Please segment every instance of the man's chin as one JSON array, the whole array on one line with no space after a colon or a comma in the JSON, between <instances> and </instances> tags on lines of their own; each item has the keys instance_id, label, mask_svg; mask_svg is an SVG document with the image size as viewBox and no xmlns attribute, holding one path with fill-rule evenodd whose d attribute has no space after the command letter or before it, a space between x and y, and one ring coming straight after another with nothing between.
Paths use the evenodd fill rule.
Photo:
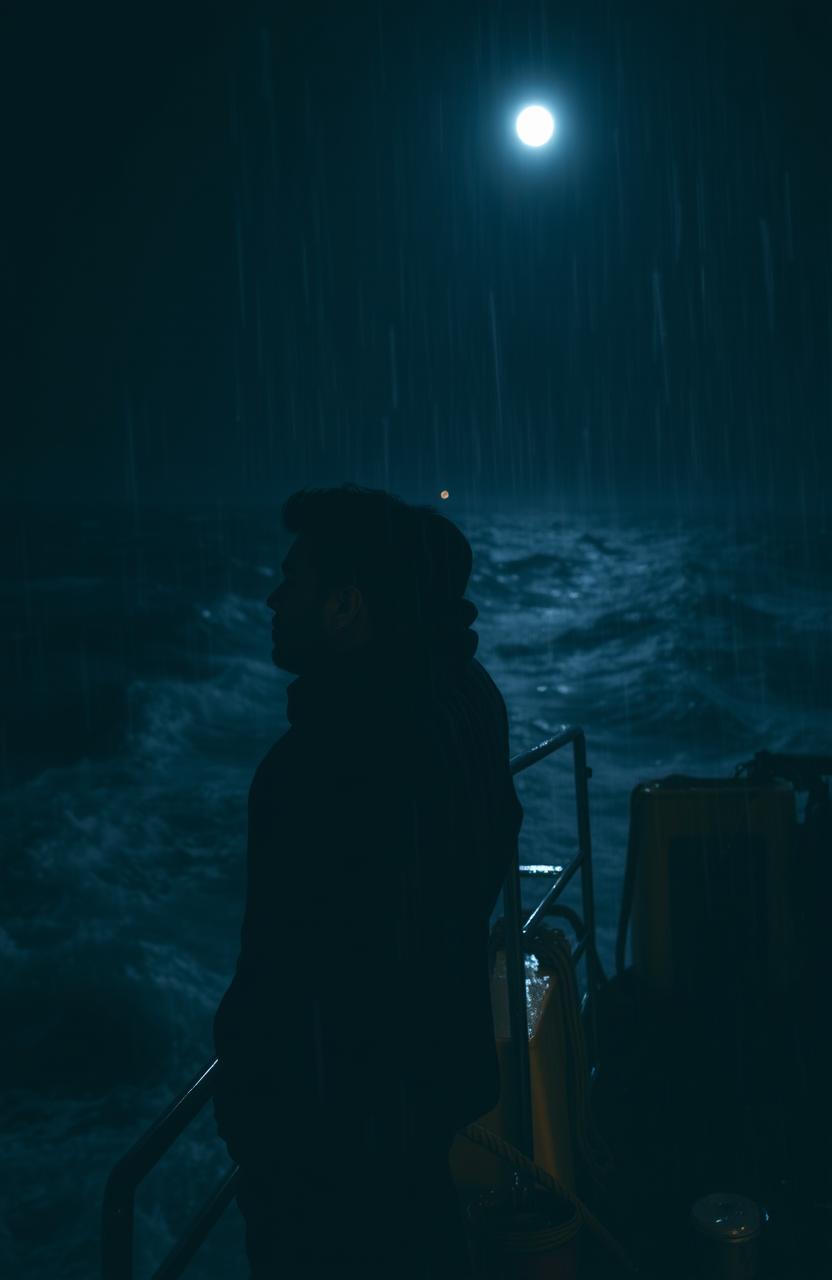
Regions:
<instances>
[{"instance_id":1,"label":"man's chin","mask_svg":"<svg viewBox=\"0 0 832 1280\"><path fill-rule=\"evenodd\" d=\"M271 654L273 664L279 669L292 674L299 674L299 666L292 658L284 653L277 642L273 642Z\"/></svg>"}]
</instances>

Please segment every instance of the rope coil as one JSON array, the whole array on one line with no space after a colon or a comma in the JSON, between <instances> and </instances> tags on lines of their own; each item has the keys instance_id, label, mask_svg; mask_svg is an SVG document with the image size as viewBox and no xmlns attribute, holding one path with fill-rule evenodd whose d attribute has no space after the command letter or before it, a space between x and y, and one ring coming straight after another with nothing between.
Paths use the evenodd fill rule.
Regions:
<instances>
[{"instance_id":1,"label":"rope coil","mask_svg":"<svg viewBox=\"0 0 832 1280\"><path fill-rule=\"evenodd\" d=\"M493 1154L530 1174L535 1182L550 1190L570 1203L577 1212L580 1220L599 1240L609 1253L613 1255L629 1273L636 1274L638 1270L623 1248L581 1200L569 1191L546 1171L527 1158L516 1148L489 1129L475 1123L464 1128L459 1132L470 1141L486 1148Z\"/></svg>"}]
</instances>

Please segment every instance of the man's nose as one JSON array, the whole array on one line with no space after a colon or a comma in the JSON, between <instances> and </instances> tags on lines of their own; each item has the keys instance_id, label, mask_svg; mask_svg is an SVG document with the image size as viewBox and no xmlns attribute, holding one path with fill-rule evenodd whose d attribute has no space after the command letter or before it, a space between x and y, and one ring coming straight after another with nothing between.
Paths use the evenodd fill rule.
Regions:
<instances>
[{"instance_id":1,"label":"man's nose","mask_svg":"<svg viewBox=\"0 0 832 1280\"><path fill-rule=\"evenodd\" d=\"M266 599L266 606L276 612L278 591L276 587Z\"/></svg>"}]
</instances>

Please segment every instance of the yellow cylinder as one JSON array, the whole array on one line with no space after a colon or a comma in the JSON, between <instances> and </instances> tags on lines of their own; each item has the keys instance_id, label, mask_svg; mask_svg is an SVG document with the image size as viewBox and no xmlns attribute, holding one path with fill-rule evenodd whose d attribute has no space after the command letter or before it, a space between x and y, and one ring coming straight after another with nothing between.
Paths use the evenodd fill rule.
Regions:
<instances>
[{"instance_id":1,"label":"yellow cylinder","mask_svg":"<svg viewBox=\"0 0 832 1280\"><path fill-rule=\"evenodd\" d=\"M529 1024L529 1063L534 1149L533 1160L570 1190L574 1190L573 1144L567 1090L565 1020L560 982L531 956L526 958L527 1009ZM499 950L490 985L501 1087L499 1101L493 1109L476 1121L513 1145L520 1141L514 1061L509 1030L505 953ZM450 1165L453 1178L459 1186L510 1187L514 1170L507 1162L458 1135L451 1148Z\"/></svg>"}]
</instances>

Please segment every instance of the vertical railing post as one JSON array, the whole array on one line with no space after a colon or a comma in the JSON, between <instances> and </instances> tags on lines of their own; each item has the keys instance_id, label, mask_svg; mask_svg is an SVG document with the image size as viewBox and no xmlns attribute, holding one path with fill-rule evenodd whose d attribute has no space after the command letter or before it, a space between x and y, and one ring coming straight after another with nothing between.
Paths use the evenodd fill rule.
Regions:
<instances>
[{"instance_id":1,"label":"vertical railing post","mask_svg":"<svg viewBox=\"0 0 832 1280\"><path fill-rule=\"evenodd\" d=\"M533 1159L533 1131L530 1090L530 1075L525 963L522 930L522 909L519 864L519 858L514 857L503 885L508 1004L510 1030L518 1107L519 1140L516 1145L529 1159Z\"/></svg>"},{"instance_id":2,"label":"vertical railing post","mask_svg":"<svg viewBox=\"0 0 832 1280\"><path fill-rule=\"evenodd\" d=\"M589 1001L590 1045L592 1068L596 1066L598 1046L595 996L600 984L595 938L595 917L588 787L588 779L591 772L586 765L586 740L582 730L578 728L573 741L573 753L576 799L576 811L579 853L582 859L581 876L582 910L587 936L589 940L586 953Z\"/></svg>"}]
</instances>

